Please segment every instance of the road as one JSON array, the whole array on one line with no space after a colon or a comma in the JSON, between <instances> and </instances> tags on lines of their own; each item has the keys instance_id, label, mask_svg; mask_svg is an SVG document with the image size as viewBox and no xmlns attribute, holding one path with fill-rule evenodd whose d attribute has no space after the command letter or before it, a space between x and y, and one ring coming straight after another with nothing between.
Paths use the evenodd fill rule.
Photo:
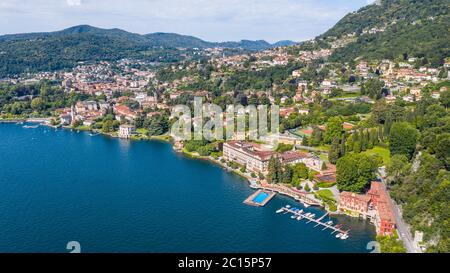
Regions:
<instances>
[{"instance_id":1,"label":"road","mask_svg":"<svg viewBox=\"0 0 450 273\"><path fill-rule=\"evenodd\" d=\"M396 228L398 232L399 238L402 240L405 247L408 253L420 253L422 252L420 248L416 247L413 242L413 237L411 234L409 225L405 223L402 217L401 211L399 207L393 199L389 196L389 200L392 206L394 215L396 219ZM385 183L384 179L382 179L383 183L382 182L384 189L385 187Z\"/></svg>"}]
</instances>

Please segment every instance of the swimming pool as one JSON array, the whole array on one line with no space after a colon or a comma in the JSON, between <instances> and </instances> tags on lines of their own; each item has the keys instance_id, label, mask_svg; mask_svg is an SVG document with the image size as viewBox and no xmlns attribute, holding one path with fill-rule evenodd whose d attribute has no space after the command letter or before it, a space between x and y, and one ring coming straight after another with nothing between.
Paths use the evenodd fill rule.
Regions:
<instances>
[{"instance_id":1,"label":"swimming pool","mask_svg":"<svg viewBox=\"0 0 450 273\"><path fill-rule=\"evenodd\" d=\"M269 195L268 193L264 192L260 192L259 194L254 197L252 201L256 203L261 204Z\"/></svg>"}]
</instances>

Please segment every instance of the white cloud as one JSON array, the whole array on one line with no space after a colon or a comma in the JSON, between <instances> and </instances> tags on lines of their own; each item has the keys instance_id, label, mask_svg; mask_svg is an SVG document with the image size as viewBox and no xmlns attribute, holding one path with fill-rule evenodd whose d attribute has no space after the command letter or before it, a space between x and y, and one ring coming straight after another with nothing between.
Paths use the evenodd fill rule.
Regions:
<instances>
[{"instance_id":1,"label":"white cloud","mask_svg":"<svg viewBox=\"0 0 450 273\"><path fill-rule=\"evenodd\" d=\"M81 0L66 0L67 5L70 6L80 6L81 4Z\"/></svg>"},{"instance_id":2,"label":"white cloud","mask_svg":"<svg viewBox=\"0 0 450 273\"><path fill-rule=\"evenodd\" d=\"M203 39L215 41L247 39L265 39L271 42L284 39L301 40L311 38L324 32L347 13L356 10L366 4L366 0L211 0L36 0L0 0L0 34L28 32L53 31L81 24L87 24L104 28L120 28L128 31L140 33L161 32L173 32L197 36Z\"/></svg>"}]
</instances>

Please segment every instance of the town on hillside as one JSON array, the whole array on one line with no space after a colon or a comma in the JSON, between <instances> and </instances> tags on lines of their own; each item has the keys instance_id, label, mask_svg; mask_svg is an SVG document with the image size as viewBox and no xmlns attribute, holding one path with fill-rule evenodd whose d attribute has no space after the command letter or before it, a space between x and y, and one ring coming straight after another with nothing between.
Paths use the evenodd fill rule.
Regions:
<instances>
[{"instance_id":1,"label":"town on hillside","mask_svg":"<svg viewBox=\"0 0 450 273\"><path fill-rule=\"evenodd\" d=\"M51 127L99 133L130 140L158 139L172 142L175 150L190 156L211 160L227 170L245 177L253 188L289 196L306 206L322 206L331 214L342 214L368 220L376 227L377 238L385 252L449 252L448 222L450 133L450 58L447 51L438 56L406 51L394 55L391 51L380 49L382 57L373 57L372 52L353 58L352 46L389 33L409 17L375 25L365 25L349 32L334 30L325 35L298 44L276 47L258 51L242 50L229 51L223 47L180 49L187 58L174 62L156 62L130 58L78 62L76 67L37 72L28 71L0 79L0 122L40 121ZM232 138L225 140L179 140L171 134L172 125L182 118L171 114L177 105L193 106L195 98L201 98L204 105L215 104L225 112L228 105L257 106L279 105L279 146L271 146L271 133L256 140L251 139L246 119L246 131L240 134L232 132ZM411 28L439 21L442 15L404 23ZM211 120L211 116L200 116L202 123ZM352 12L346 20L359 14ZM227 119L222 112L221 120Z\"/></svg>"}]
</instances>

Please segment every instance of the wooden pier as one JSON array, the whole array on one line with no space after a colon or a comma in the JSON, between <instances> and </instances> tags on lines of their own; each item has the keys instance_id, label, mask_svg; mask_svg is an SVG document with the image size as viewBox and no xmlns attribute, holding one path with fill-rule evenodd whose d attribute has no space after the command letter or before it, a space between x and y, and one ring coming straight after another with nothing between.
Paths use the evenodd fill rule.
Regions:
<instances>
[{"instance_id":1,"label":"wooden pier","mask_svg":"<svg viewBox=\"0 0 450 273\"><path fill-rule=\"evenodd\" d=\"M328 214L328 212L321 216L320 218L316 219L312 217L305 215L308 213L304 212L294 211L292 208L284 207L280 209L283 210L285 214L287 213L291 213L297 216L301 219L305 219L309 220L305 223L309 223L312 222L316 223L315 227L319 226L323 226L325 228L321 229L324 230L328 229L332 230L331 234L333 234L336 232L343 234L346 234L348 237L349 230L344 230L342 229L342 225L332 225L325 223L320 220L323 220Z\"/></svg>"}]
</instances>

